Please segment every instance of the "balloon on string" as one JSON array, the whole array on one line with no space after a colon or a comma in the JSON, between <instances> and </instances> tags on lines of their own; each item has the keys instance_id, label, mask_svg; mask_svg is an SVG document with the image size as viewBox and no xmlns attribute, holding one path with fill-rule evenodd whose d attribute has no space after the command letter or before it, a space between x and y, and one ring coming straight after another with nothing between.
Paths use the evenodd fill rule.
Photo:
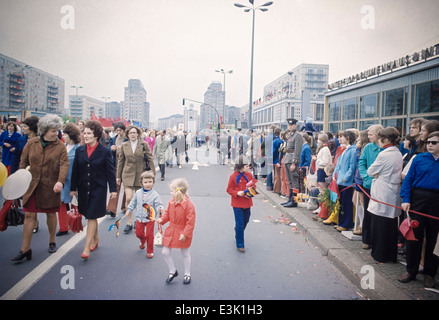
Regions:
<instances>
[{"instance_id":1,"label":"balloon on string","mask_svg":"<svg viewBox=\"0 0 439 320\"><path fill-rule=\"evenodd\" d=\"M25 194L29 187L32 180L32 176L29 170L30 166L25 169L18 170L13 174L9 176L4 184L2 189L3 197L8 200L13 200L17 199L21 197Z\"/></svg>"},{"instance_id":2,"label":"balloon on string","mask_svg":"<svg viewBox=\"0 0 439 320\"><path fill-rule=\"evenodd\" d=\"M3 186L8 176L8 172L6 167L1 161L0 164L0 186Z\"/></svg>"}]
</instances>

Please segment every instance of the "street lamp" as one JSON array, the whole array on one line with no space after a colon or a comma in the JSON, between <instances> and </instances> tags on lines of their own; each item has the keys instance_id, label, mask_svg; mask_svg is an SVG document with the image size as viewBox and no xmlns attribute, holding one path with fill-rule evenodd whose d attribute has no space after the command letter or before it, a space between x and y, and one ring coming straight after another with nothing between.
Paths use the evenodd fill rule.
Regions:
<instances>
[{"instance_id":1,"label":"street lamp","mask_svg":"<svg viewBox=\"0 0 439 320\"><path fill-rule=\"evenodd\" d=\"M255 11L258 10L264 12L268 11L267 7L273 4L273 1L268 2L257 7L255 7L254 2L254 0L249 0L252 6L251 7L237 3L233 5L239 8L245 8L244 11L247 12L253 11L252 35L251 61L250 87L249 108L249 129L252 129L252 100L253 80L253 68L254 46L254 38L255 16Z\"/></svg>"},{"instance_id":2,"label":"street lamp","mask_svg":"<svg viewBox=\"0 0 439 320\"><path fill-rule=\"evenodd\" d=\"M224 95L223 100L224 98L223 105L223 121L225 121L224 113L226 102L226 97L225 99L226 93L226 73L231 74L233 73L233 70L227 71L223 70L225 69L221 69L219 70L215 70L215 72L222 73L224 76Z\"/></svg>"},{"instance_id":3,"label":"street lamp","mask_svg":"<svg viewBox=\"0 0 439 320\"><path fill-rule=\"evenodd\" d=\"M217 131L220 131L220 116L218 110L213 106L204 102L199 101L185 98L182 99L183 103L181 104L185 105L185 102L186 100L189 101L201 104L202 105L206 105L212 108L216 112L218 119Z\"/></svg>"}]
</instances>

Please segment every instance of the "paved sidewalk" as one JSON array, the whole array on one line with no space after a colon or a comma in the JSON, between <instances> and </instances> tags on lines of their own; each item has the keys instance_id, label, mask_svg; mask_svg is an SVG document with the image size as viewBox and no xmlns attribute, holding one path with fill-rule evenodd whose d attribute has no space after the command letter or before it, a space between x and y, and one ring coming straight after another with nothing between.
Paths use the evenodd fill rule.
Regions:
<instances>
[{"instance_id":1,"label":"paved sidewalk","mask_svg":"<svg viewBox=\"0 0 439 320\"><path fill-rule=\"evenodd\" d=\"M303 207L293 208L285 208L279 204L286 201L277 194L267 190L262 180L258 182L257 189L259 193L258 197L264 197L273 204L273 206L292 221L297 223L296 227L308 238L310 242L320 249L323 255L325 256L337 266L341 272L355 284L367 298L371 299L386 300L439 300L439 293L426 290L423 285L424 276L418 273L417 280L406 284L400 283L397 279L401 274L405 272L405 259L403 255L398 255L398 263L378 263L370 256L370 250L365 250L361 248L361 240L351 240L343 235L332 226L328 226L312 219L315 215L309 210ZM361 289L361 279L364 278L364 284L371 284L367 277L372 274L371 269L373 269L375 277L375 289ZM435 290L439 289L438 280L439 276L436 276L436 285Z\"/></svg>"}]
</instances>

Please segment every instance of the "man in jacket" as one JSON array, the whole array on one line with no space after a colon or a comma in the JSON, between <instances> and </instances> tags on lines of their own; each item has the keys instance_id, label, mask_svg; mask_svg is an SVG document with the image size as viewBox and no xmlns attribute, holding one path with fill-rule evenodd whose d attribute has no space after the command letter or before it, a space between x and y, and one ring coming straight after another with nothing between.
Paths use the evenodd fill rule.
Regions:
<instances>
[{"instance_id":1,"label":"man in jacket","mask_svg":"<svg viewBox=\"0 0 439 320\"><path fill-rule=\"evenodd\" d=\"M293 200L295 195L296 196L299 191L299 173L300 156L302 148L303 143L303 139L301 134L297 130L297 120L291 118L287 119L290 135L287 140L286 148L285 161L285 169L289 183L289 198L288 202L282 203L283 207L297 207L297 202Z\"/></svg>"},{"instance_id":2,"label":"man in jacket","mask_svg":"<svg viewBox=\"0 0 439 320\"><path fill-rule=\"evenodd\" d=\"M169 147L171 143L169 138L166 135L166 130L161 130L159 135L156 140L156 142L154 146L153 153L154 157L156 157L158 162L161 174L161 181L164 181L165 177L166 152L166 151Z\"/></svg>"}]
</instances>

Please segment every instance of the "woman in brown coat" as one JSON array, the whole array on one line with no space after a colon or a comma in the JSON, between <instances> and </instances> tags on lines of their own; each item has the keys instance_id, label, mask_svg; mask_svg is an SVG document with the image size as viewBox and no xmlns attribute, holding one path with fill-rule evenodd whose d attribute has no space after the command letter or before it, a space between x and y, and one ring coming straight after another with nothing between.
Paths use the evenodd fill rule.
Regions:
<instances>
[{"instance_id":1,"label":"woman in brown coat","mask_svg":"<svg viewBox=\"0 0 439 320\"><path fill-rule=\"evenodd\" d=\"M136 127L131 125L126 128L126 135L129 141L125 141L121 146L117 167L116 182L119 186L122 181L124 186L126 201L126 206L127 208L136 191L141 188L140 176L145 170L145 162L144 155L146 155L150 169L155 173L155 168L154 159L148 144L144 141L139 139L141 131ZM129 213L127 217L127 224L124 230L125 234L132 230L132 224L131 213Z\"/></svg>"},{"instance_id":2,"label":"woman in brown coat","mask_svg":"<svg viewBox=\"0 0 439 320\"><path fill-rule=\"evenodd\" d=\"M49 253L56 252L55 236L57 224L57 218L56 213L59 209L61 202L61 193L69 168L69 164L68 155L65 146L58 138L58 131L63 125L60 116L49 114L39 119L38 130L39 136L29 140L23 150L20 165L20 170L30 166L30 171L32 178L29 188L23 197L23 210L25 213L25 218L23 228L23 240L22 247L18 255L11 260L16 262L26 257L29 261L32 256L31 243L33 231L38 213L46 213L49 232Z\"/></svg>"}]
</instances>

